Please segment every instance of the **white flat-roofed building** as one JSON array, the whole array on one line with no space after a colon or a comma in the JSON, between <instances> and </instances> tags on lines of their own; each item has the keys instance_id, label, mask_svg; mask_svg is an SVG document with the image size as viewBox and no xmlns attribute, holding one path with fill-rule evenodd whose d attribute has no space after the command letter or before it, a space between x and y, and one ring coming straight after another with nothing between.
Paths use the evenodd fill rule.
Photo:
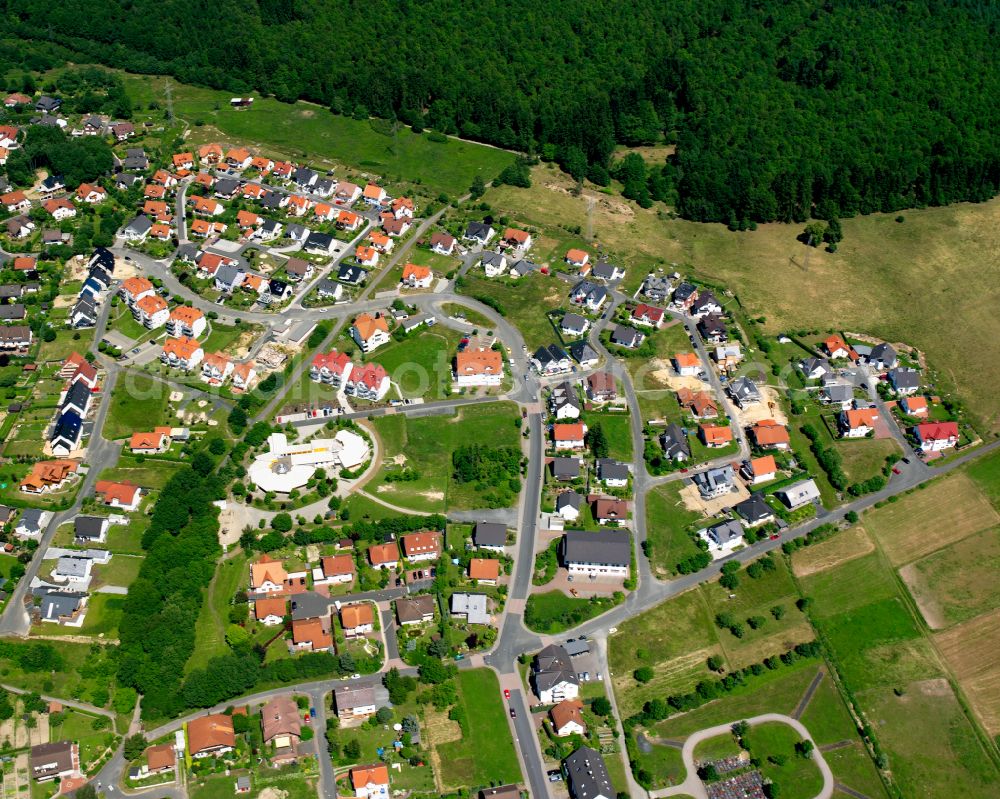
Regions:
<instances>
[{"instance_id":1,"label":"white flat-roofed building","mask_svg":"<svg viewBox=\"0 0 1000 799\"><path fill-rule=\"evenodd\" d=\"M260 490L287 493L306 484L316 468L332 464L341 468L354 469L364 463L370 452L367 441L361 436L349 430L339 430L334 438L323 438L300 444L291 444L283 433L273 433L268 437L269 451L257 457L249 470L250 478Z\"/></svg>"}]
</instances>

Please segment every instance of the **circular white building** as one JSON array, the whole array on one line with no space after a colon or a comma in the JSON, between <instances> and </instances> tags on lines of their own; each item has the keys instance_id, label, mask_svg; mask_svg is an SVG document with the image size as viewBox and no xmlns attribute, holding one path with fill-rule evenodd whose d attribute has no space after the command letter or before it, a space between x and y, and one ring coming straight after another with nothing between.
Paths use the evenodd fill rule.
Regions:
<instances>
[{"instance_id":1,"label":"circular white building","mask_svg":"<svg viewBox=\"0 0 1000 799\"><path fill-rule=\"evenodd\" d=\"M249 468L248 473L251 480L259 490L280 493L287 493L306 484L317 468L331 465L337 468L355 469L366 461L370 452L369 446L364 437L350 430L339 430L333 438L321 438L300 444L290 444L284 433L272 433L268 438L269 451L258 456Z\"/></svg>"}]
</instances>

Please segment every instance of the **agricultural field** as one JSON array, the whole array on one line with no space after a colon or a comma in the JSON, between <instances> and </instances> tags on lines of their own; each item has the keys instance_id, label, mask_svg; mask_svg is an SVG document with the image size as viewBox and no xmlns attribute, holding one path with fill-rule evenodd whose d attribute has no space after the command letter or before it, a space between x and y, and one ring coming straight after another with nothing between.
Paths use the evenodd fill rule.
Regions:
<instances>
[{"instance_id":1,"label":"agricultural field","mask_svg":"<svg viewBox=\"0 0 1000 799\"><path fill-rule=\"evenodd\" d=\"M856 525L818 544L797 550L791 557L793 572L796 577L805 577L866 555L874 550L874 545L863 526Z\"/></svg>"},{"instance_id":2,"label":"agricultural field","mask_svg":"<svg viewBox=\"0 0 1000 799\"><path fill-rule=\"evenodd\" d=\"M306 102L282 103L274 99L258 97L250 111L235 111L229 105L230 93L180 84L171 79L174 113L193 125L187 146L219 141L249 146L273 156L308 161L317 165L334 167L341 164L391 183L415 183L434 193L443 192L456 196L464 194L478 173L487 183L514 160L512 154L499 149L455 139L444 142L433 141L427 134L415 134L402 124L393 132L380 120L365 121L332 114L328 109ZM152 101L165 104L164 77L124 74L126 88L136 107L145 107Z\"/></svg>"},{"instance_id":3,"label":"agricultural field","mask_svg":"<svg viewBox=\"0 0 1000 799\"><path fill-rule=\"evenodd\" d=\"M490 486L477 483L460 483L453 477L452 454L460 446L474 442L487 442L494 447L520 447L519 415L514 404L504 402L470 406L459 409L455 414L408 418L402 415L383 416L373 420L372 425L383 447L383 465L373 480L367 484L366 491L392 504L420 511L436 512L483 507L493 490ZM394 482L391 475L410 469L417 475L415 479Z\"/></svg>"},{"instance_id":4,"label":"agricultural field","mask_svg":"<svg viewBox=\"0 0 1000 799\"><path fill-rule=\"evenodd\" d=\"M650 268L680 269L689 264L694 276L725 285L735 292L749 315L766 317L765 332L775 334L789 330L824 328L862 332L918 347L940 371L933 375L936 393L958 392L982 428L1000 430L1000 418L993 398L1000 379L1000 321L991 311L992 275L1000 264L1000 229L995 225L1000 201L907 211L902 224L894 214L871 214L842 221L844 237L834 254L798 243L802 225L762 224L756 231L733 233L720 224L704 224L669 218L662 206L644 210L618 197L589 189L574 197L572 180L550 165L535 167L530 190L504 186L490 189L484 197L496 214L553 231L576 226L593 231L587 248L604 250L629 269L625 281L627 290L635 289ZM948 292L951 305L969 309L958 329L949 308L937 303L938 292ZM844 285L866 285L865 292L843 291ZM921 292L904 289L919 284Z\"/></svg>"},{"instance_id":5,"label":"agricultural field","mask_svg":"<svg viewBox=\"0 0 1000 799\"><path fill-rule=\"evenodd\" d=\"M993 611L952 628L935 636L935 645L960 684L980 722L991 736L1000 735L1000 665L994 655L1000 643L1000 611Z\"/></svg>"},{"instance_id":6,"label":"agricultural field","mask_svg":"<svg viewBox=\"0 0 1000 799\"><path fill-rule=\"evenodd\" d=\"M980 491L976 483L964 473L950 475L906 496L903 500L865 514L865 526L895 566L908 563L970 535L1000 523L1000 515Z\"/></svg>"}]
</instances>

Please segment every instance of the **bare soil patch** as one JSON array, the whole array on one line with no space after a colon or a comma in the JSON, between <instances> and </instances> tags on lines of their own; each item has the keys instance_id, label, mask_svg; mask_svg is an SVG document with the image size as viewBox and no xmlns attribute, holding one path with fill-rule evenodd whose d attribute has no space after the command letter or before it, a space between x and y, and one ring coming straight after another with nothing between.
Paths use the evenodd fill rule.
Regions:
<instances>
[{"instance_id":1,"label":"bare soil patch","mask_svg":"<svg viewBox=\"0 0 1000 799\"><path fill-rule=\"evenodd\" d=\"M922 616L930 628L935 630L944 628L947 624L943 609L935 597L931 588L926 582L915 564L910 564L899 569L899 575L904 582L918 607Z\"/></svg>"},{"instance_id":2,"label":"bare soil patch","mask_svg":"<svg viewBox=\"0 0 1000 799\"><path fill-rule=\"evenodd\" d=\"M823 571L867 554L874 550L874 545L864 528L858 525L840 533L825 541L797 551L792 555L792 566L794 574L799 578Z\"/></svg>"},{"instance_id":3,"label":"bare soil patch","mask_svg":"<svg viewBox=\"0 0 1000 799\"><path fill-rule=\"evenodd\" d=\"M971 479L964 474L956 474L931 484L928 488L916 491L902 501L865 514L865 526L875 539L879 541L894 566L913 561L982 530L1000 523L1000 516Z\"/></svg>"},{"instance_id":4,"label":"bare soil patch","mask_svg":"<svg viewBox=\"0 0 1000 799\"><path fill-rule=\"evenodd\" d=\"M751 493L742 483L738 482L736 492L732 492L722 497L706 500L702 498L696 485L692 484L684 487L679 493L685 508L688 510L700 513L706 516L712 516L722 511L723 508L731 507L749 497Z\"/></svg>"}]
</instances>

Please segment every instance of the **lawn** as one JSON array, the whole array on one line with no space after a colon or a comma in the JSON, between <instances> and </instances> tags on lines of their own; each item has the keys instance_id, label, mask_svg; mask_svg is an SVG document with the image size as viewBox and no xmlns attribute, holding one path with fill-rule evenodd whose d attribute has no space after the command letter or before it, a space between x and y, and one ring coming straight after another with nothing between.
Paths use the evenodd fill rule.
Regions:
<instances>
[{"instance_id":1,"label":"lawn","mask_svg":"<svg viewBox=\"0 0 1000 799\"><path fill-rule=\"evenodd\" d=\"M430 267L438 276L442 277L461 266L461 260L454 257L442 255L424 247L412 247L407 254L406 261L416 264Z\"/></svg>"},{"instance_id":2,"label":"lawn","mask_svg":"<svg viewBox=\"0 0 1000 799\"><path fill-rule=\"evenodd\" d=\"M119 303L117 307L111 311L110 326L134 341L144 338L152 332L136 321L126 303Z\"/></svg>"},{"instance_id":3,"label":"lawn","mask_svg":"<svg viewBox=\"0 0 1000 799\"><path fill-rule=\"evenodd\" d=\"M136 579L144 558L130 555L113 555L108 565L97 566L95 582L105 585L128 587Z\"/></svg>"},{"instance_id":4,"label":"lawn","mask_svg":"<svg viewBox=\"0 0 1000 799\"><path fill-rule=\"evenodd\" d=\"M341 507L341 515L347 510L347 516L352 522L363 520L375 521L380 519L393 517L398 515L398 513L364 496L357 494L351 494L343 503Z\"/></svg>"},{"instance_id":5,"label":"lawn","mask_svg":"<svg viewBox=\"0 0 1000 799\"><path fill-rule=\"evenodd\" d=\"M861 482L881 473L887 457L892 454L901 454L899 446L893 438L879 439L838 440L834 444L835 450L840 454L844 471L850 483Z\"/></svg>"},{"instance_id":6,"label":"lawn","mask_svg":"<svg viewBox=\"0 0 1000 799\"><path fill-rule=\"evenodd\" d=\"M647 539L651 550L649 557L652 567L656 573L662 576L673 574L677 563L701 551L687 532L690 528L700 526L705 518L699 513L685 508L679 494L681 486L680 482L670 482L654 488L646 496Z\"/></svg>"},{"instance_id":7,"label":"lawn","mask_svg":"<svg viewBox=\"0 0 1000 799\"><path fill-rule=\"evenodd\" d=\"M103 471L98 478L102 480L129 481L144 488L161 489L179 469L183 468L185 464L177 462L162 460L140 462L135 458L126 454L121 454L117 466Z\"/></svg>"},{"instance_id":8,"label":"lawn","mask_svg":"<svg viewBox=\"0 0 1000 799\"><path fill-rule=\"evenodd\" d=\"M50 730L50 739L54 741L63 740L72 740L80 743L80 755L81 765L85 766L90 763L102 752L113 736L109 729L95 730L94 724L98 717L71 709L64 709L62 723Z\"/></svg>"},{"instance_id":9,"label":"lawn","mask_svg":"<svg viewBox=\"0 0 1000 799\"><path fill-rule=\"evenodd\" d=\"M52 341L42 341L37 358L39 363L49 361L62 361L75 351L83 352L87 348L92 337L92 331L74 331L67 329L56 329L56 338Z\"/></svg>"},{"instance_id":10,"label":"lawn","mask_svg":"<svg viewBox=\"0 0 1000 799\"><path fill-rule=\"evenodd\" d=\"M196 643L195 648L185 666L185 673L205 667L211 658L228 653L230 650L225 640L225 630L229 623L228 610L233 596L240 587L248 584L247 558L241 552L232 557L222 560L217 567L216 572L207 590L196 625Z\"/></svg>"},{"instance_id":11,"label":"lawn","mask_svg":"<svg viewBox=\"0 0 1000 799\"><path fill-rule=\"evenodd\" d=\"M441 760L441 780L447 786L485 786L520 781L521 773L511 737L497 677L490 669L460 670L457 676L460 706L465 710L467 724L461 740L438 745L437 752Z\"/></svg>"},{"instance_id":12,"label":"lawn","mask_svg":"<svg viewBox=\"0 0 1000 799\"><path fill-rule=\"evenodd\" d=\"M452 379L452 361L461 337L458 333L442 326L423 328L401 341L396 341L377 350L372 360L382 365L401 394L405 398L445 399L449 396Z\"/></svg>"},{"instance_id":13,"label":"lawn","mask_svg":"<svg viewBox=\"0 0 1000 799\"><path fill-rule=\"evenodd\" d=\"M138 371L126 371L120 375L111 397L109 410L103 434L107 439L119 439L129 437L133 432L150 431L156 426L171 423L167 411L170 389L168 385Z\"/></svg>"},{"instance_id":14,"label":"lawn","mask_svg":"<svg viewBox=\"0 0 1000 799\"><path fill-rule=\"evenodd\" d=\"M452 477L452 452L460 446L472 442L486 442L495 447L519 447L519 429L515 424L520 418L513 403L499 402L463 407L454 414L409 418L399 415L380 417L371 421L383 447L383 465L378 474L366 487L366 491L388 502L417 510L434 512L485 507L493 490L489 485L481 486L477 483L460 483ZM418 476L417 480L396 482L386 479L393 473L405 468L414 470ZM396 465L390 459L403 457L402 466ZM511 497L509 504L516 503L516 497Z\"/></svg>"},{"instance_id":15,"label":"lawn","mask_svg":"<svg viewBox=\"0 0 1000 799\"><path fill-rule=\"evenodd\" d=\"M253 340L251 333L255 337L263 330L258 326L229 326L220 324L216 322L211 322L209 335L202 341L202 347L206 353L223 352L235 358L238 354L237 342L242 341L244 347Z\"/></svg>"},{"instance_id":16,"label":"lawn","mask_svg":"<svg viewBox=\"0 0 1000 799\"><path fill-rule=\"evenodd\" d=\"M584 412L581 416L581 421L585 422L589 427L600 425L604 432L609 446L609 457L623 461L632 461L632 444L630 418L627 413L612 413Z\"/></svg>"},{"instance_id":17,"label":"lawn","mask_svg":"<svg viewBox=\"0 0 1000 799\"><path fill-rule=\"evenodd\" d=\"M533 593L529 595L525 609L524 622L528 628L540 633L557 634L576 626L609 610L617 604L611 597L585 599L569 597L560 591L551 591L543 593Z\"/></svg>"},{"instance_id":18,"label":"lawn","mask_svg":"<svg viewBox=\"0 0 1000 799\"><path fill-rule=\"evenodd\" d=\"M483 296L493 298L503 309L505 318L520 331L529 350L533 351L539 347L561 342L560 336L545 312L558 308L569 306L568 294L570 285L556 278L536 273L512 282L501 279L487 279L479 274L468 274L458 290L463 294L473 298Z\"/></svg>"},{"instance_id":19,"label":"lawn","mask_svg":"<svg viewBox=\"0 0 1000 799\"><path fill-rule=\"evenodd\" d=\"M763 761L760 768L764 778L780 785L780 795L789 799L812 799L819 793L824 781L818 767L810 758L798 756L795 751L795 745L802 740L798 733L790 726L779 722L769 722L752 727L746 736L746 743L752 754ZM784 762L780 765L771 760L773 756L784 757Z\"/></svg>"},{"instance_id":20,"label":"lawn","mask_svg":"<svg viewBox=\"0 0 1000 799\"><path fill-rule=\"evenodd\" d=\"M269 98L258 97L251 110L235 111L228 105L232 93L194 87L171 81L175 114L195 124L190 146L220 139L253 147L274 156L328 165L340 163L371 173L380 174L389 182L405 181L422 184L430 193L445 192L455 196L464 194L478 173L488 182L514 159L511 153L482 145L451 139L441 143L432 141L427 134L416 134L402 125L392 134L380 120L362 121L333 114L323 107L303 102L288 104ZM164 77L125 75L126 86L137 108L155 100L165 106Z\"/></svg>"}]
</instances>

